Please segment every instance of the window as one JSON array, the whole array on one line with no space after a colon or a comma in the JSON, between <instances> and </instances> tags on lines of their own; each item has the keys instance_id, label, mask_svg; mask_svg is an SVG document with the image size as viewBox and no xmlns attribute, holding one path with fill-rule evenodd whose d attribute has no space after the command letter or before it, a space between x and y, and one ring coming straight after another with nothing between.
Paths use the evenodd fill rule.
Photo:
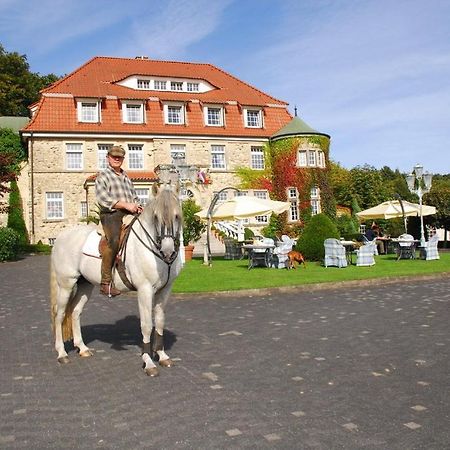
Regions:
<instances>
[{"instance_id":1,"label":"window","mask_svg":"<svg viewBox=\"0 0 450 450\"><path fill-rule=\"evenodd\" d=\"M219 192L221 193L214 192L214 196L218 194L218 202L223 202L228 200L228 193L225 191Z\"/></svg>"},{"instance_id":2,"label":"window","mask_svg":"<svg viewBox=\"0 0 450 450\"><path fill-rule=\"evenodd\" d=\"M183 144L171 144L170 147L170 153L172 160L185 160L186 158L186 146Z\"/></svg>"},{"instance_id":3,"label":"window","mask_svg":"<svg viewBox=\"0 0 450 450\"><path fill-rule=\"evenodd\" d=\"M261 114L261 110L257 109L246 109L244 110L245 118L245 125L246 127L257 128L261 128L262 126Z\"/></svg>"},{"instance_id":4,"label":"window","mask_svg":"<svg viewBox=\"0 0 450 450\"><path fill-rule=\"evenodd\" d=\"M289 221L298 221L299 219L298 193L296 187L290 187L292 188L288 188L288 201L290 201L291 205L289 212Z\"/></svg>"},{"instance_id":5,"label":"window","mask_svg":"<svg viewBox=\"0 0 450 450\"><path fill-rule=\"evenodd\" d=\"M86 218L88 215L88 205L86 201L82 201L80 205L80 214L82 218Z\"/></svg>"},{"instance_id":6,"label":"window","mask_svg":"<svg viewBox=\"0 0 450 450\"><path fill-rule=\"evenodd\" d=\"M157 90L166 90L167 88L167 82L165 81L159 80L155 80L154 83L154 89Z\"/></svg>"},{"instance_id":7,"label":"window","mask_svg":"<svg viewBox=\"0 0 450 450\"><path fill-rule=\"evenodd\" d=\"M168 124L184 124L184 121L183 106L179 105L165 105L165 122Z\"/></svg>"},{"instance_id":8,"label":"window","mask_svg":"<svg viewBox=\"0 0 450 450\"><path fill-rule=\"evenodd\" d=\"M264 155L262 147L256 147L252 146L251 149L251 168L255 170L262 170L265 168Z\"/></svg>"},{"instance_id":9,"label":"window","mask_svg":"<svg viewBox=\"0 0 450 450\"><path fill-rule=\"evenodd\" d=\"M147 188L136 188L135 190L140 202L142 205L146 205L148 203L149 199L149 189Z\"/></svg>"},{"instance_id":10,"label":"window","mask_svg":"<svg viewBox=\"0 0 450 450\"><path fill-rule=\"evenodd\" d=\"M143 145L128 145L128 167L131 169L142 169L144 168L143 155Z\"/></svg>"},{"instance_id":11,"label":"window","mask_svg":"<svg viewBox=\"0 0 450 450\"><path fill-rule=\"evenodd\" d=\"M310 199L311 197L310 203L311 201L311 209L312 215L320 214L321 210L320 199L320 192L318 187L315 186L311 188Z\"/></svg>"},{"instance_id":12,"label":"window","mask_svg":"<svg viewBox=\"0 0 450 450\"><path fill-rule=\"evenodd\" d=\"M100 144L98 145L97 154L97 165L99 169L105 169L108 165L106 157L109 149L112 146L109 144Z\"/></svg>"},{"instance_id":13,"label":"window","mask_svg":"<svg viewBox=\"0 0 450 450\"><path fill-rule=\"evenodd\" d=\"M123 106L123 121L126 123L144 123L144 109L142 103L125 103Z\"/></svg>"},{"instance_id":14,"label":"window","mask_svg":"<svg viewBox=\"0 0 450 450\"><path fill-rule=\"evenodd\" d=\"M63 192L47 192L45 197L46 199L46 219L61 219L64 217L63 204Z\"/></svg>"},{"instance_id":15,"label":"window","mask_svg":"<svg viewBox=\"0 0 450 450\"><path fill-rule=\"evenodd\" d=\"M150 80L144 80L138 79L137 81L137 85L138 89L150 89Z\"/></svg>"},{"instance_id":16,"label":"window","mask_svg":"<svg viewBox=\"0 0 450 450\"><path fill-rule=\"evenodd\" d=\"M190 92L198 92L199 90L199 83L189 82L187 84L187 91Z\"/></svg>"},{"instance_id":17,"label":"window","mask_svg":"<svg viewBox=\"0 0 450 450\"><path fill-rule=\"evenodd\" d=\"M268 195L267 191L263 191L265 190L261 191L254 191L253 193L255 197L261 199L265 200L268 199Z\"/></svg>"},{"instance_id":18,"label":"window","mask_svg":"<svg viewBox=\"0 0 450 450\"><path fill-rule=\"evenodd\" d=\"M317 152L317 163L318 167L325 167L325 156L323 151L319 150Z\"/></svg>"},{"instance_id":19,"label":"window","mask_svg":"<svg viewBox=\"0 0 450 450\"><path fill-rule=\"evenodd\" d=\"M83 166L83 162L82 145L81 143L67 143L66 146L66 168L69 170L81 170Z\"/></svg>"},{"instance_id":20,"label":"window","mask_svg":"<svg viewBox=\"0 0 450 450\"><path fill-rule=\"evenodd\" d=\"M314 167L317 165L316 160L316 153L314 150L310 150L308 153L308 165L312 167Z\"/></svg>"},{"instance_id":21,"label":"window","mask_svg":"<svg viewBox=\"0 0 450 450\"><path fill-rule=\"evenodd\" d=\"M171 89L173 91L182 91L183 89L183 82L179 82L171 81L171 85L170 83Z\"/></svg>"},{"instance_id":22,"label":"window","mask_svg":"<svg viewBox=\"0 0 450 450\"><path fill-rule=\"evenodd\" d=\"M99 101L77 101L77 109L78 121L81 122L94 123L99 122Z\"/></svg>"},{"instance_id":23,"label":"window","mask_svg":"<svg viewBox=\"0 0 450 450\"><path fill-rule=\"evenodd\" d=\"M297 165L300 167L306 167L307 165L307 152L303 150L299 150L298 152Z\"/></svg>"},{"instance_id":24,"label":"window","mask_svg":"<svg viewBox=\"0 0 450 450\"><path fill-rule=\"evenodd\" d=\"M206 120L205 121L206 125L213 126L222 126L223 124L223 115L222 108L218 107L205 107L204 110Z\"/></svg>"},{"instance_id":25,"label":"window","mask_svg":"<svg viewBox=\"0 0 450 450\"><path fill-rule=\"evenodd\" d=\"M225 159L225 146L223 145L212 145L211 150L211 168L216 169L224 169L226 168Z\"/></svg>"}]
</instances>

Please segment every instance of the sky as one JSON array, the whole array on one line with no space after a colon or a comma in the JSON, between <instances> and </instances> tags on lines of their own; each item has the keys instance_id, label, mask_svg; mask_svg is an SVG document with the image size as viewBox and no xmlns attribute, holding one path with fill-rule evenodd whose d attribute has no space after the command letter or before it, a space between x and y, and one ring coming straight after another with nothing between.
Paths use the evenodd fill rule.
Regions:
<instances>
[{"instance_id":1,"label":"sky","mask_svg":"<svg viewBox=\"0 0 450 450\"><path fill-rule=\"evenodd\" d=\"M330 158L348 169L366 164L379 168L386 166L408 174L418 162L431 173L450 173L450 0L94 0L0 0L0 43L6 51L26 55L31 72L61 75L69 74L94 56L134 57L143 55L153 59L210 63L278 99L288 102L291 115L297 107L297 115L314 129L331 136Z\"/></svg>"}]
</instances>

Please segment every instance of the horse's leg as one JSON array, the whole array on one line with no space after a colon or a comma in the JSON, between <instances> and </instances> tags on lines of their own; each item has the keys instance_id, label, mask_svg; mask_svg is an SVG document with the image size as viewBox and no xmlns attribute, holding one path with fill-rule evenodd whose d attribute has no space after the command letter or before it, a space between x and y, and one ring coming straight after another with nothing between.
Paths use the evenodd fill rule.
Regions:
<instances>
[{"instance_id":1,"label":"horse's leg","mask_svg":"<svg viewBox=\"0 0 450 450\"><path fill-rule=\"evenodd\" d=\"M58 354L58 362L64 364L70 362L67 354L65 350L62 327L65 316L66 308L68 304L73 291L73 287L63 287L59 286L58 290L54 322L55 344L55 349Z\"/></svg>"},{"instance_id":2,"label":"horse's leg","mask_svg":"<svg viewBox=\"0 0 450 450\"><path fill-rule=\"evenodd\" d=\"M144 369L147 375L154 377L160 375L157 368L151 357L152 352L150 340L152 329L152 314L153 292L152 287L149 285L144 287L140 287L138 290L138 302L140 315L141 331L143 339L142 359L144 363Z\"/></svg>"},{"instance_id":3,"label":"horse's leg","mask_svg":"<svg viewBox=\"0 0 450 450\"><path fill-rule=\"evenodd\" d=\"M93 355L91 351L85 344L82 337L81 331L80 316L82 312L84 306L89 299L93 289L93 285L86 281L78 282L77 289L76 297L74 301L76 305L73 310L72 317L73 341L75 347L78 347L79 351L79 355L82 357L89 357Z\"/></svg>"},{"instance_id":4,"label":"horse's leg","mask_svg":"<svg viewBox=\"0 0 450 450\"><path fill-rule=\"evenodd\" d=\"M165 304L157 303L154 310L155 316L155 327L153 347L159 358L159 364L164 367L170 367L174 365L173 361L169 357L164 350L163 338L163 334L165 321L165 316L164 309L162 305Z\"/></svg>"}]
</instances>

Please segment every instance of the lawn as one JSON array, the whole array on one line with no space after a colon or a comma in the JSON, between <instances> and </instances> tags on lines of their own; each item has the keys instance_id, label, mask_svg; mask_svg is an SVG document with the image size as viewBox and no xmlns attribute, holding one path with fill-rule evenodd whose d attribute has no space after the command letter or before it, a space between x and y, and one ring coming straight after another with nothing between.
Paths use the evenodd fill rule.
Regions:
<instances>
[{"instance_id":1,"label":"lawn","mask_svg":"<svg viewBox=\"0 0 450 450\"><path fill-rule=\"evenodd\" d=\"M345 268L330 267L326 269L320 262L308 262L306 269L302 267L292 270L259 267L248 270L247 265L247 260L224 260L223 258L215 257L210 267L203 265L203 259L198 258L188 261L174 284L173 293L213 292L276 287L295 286L319 283L330 283L344 281L389 278L407 276L421 276L442 273L450 274L450 252L440 251L440 260L427 261L419 259L397 261L395 255L381 255L375 257L376 265L369 267L358 267L353 265Z\"/></svg>"}]
</instances>

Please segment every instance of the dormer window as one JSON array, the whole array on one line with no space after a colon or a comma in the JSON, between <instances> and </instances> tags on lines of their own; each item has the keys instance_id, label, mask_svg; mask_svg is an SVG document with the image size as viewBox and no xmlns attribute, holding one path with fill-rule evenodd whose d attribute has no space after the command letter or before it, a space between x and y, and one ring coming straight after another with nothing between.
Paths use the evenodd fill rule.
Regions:
<instances>
[{"instance_id":1,"label":"dormer window","mask_svg":"<svg viewBox=\"0 0 450 450\"><path fill-rule=\"evenodd\" d=\"M204 113L205 125L210 126L223 126L224 122L223 117L223 108L220 106L205 106L204 109Z\"/></svg>"},{"instance_id":2,"label":"dormer window","mask_svg":"<svg viewBox=\"0 0 450 450\"><path fill-rule=\"evenodd\" d=\"M138 79L137 81L137 85L138 89L142 89L149 90L150 88L150 80L146 80Z\"/></svg>"},{"instance_id":3,"label":"dormer window","mask_svg":"<svg viewBox=\"0 0 450 450\"><path fill-rule=\"evenodd\" d=\"M171 89L173 91L182 91L183 89L183 82L181 82L171 81L171 85L170 83Z\"/></svg>"},{"instance_id":4,"label":"dormer window","mask_svg":"<svg viewBox=\"0 0 450 450\"><path fill-rule=\"evenodd\" d=\"M187 91L190 92L199 92L199 83L193 82L187 82Z\"/></svg>"},{"instance_id":5,"label":"dormer window","mask_svg":"<svg viewBox=\"0 0 450 450\"><path fill-rule=\"evenodd\" d=\"M182 104L164 104L164 116L166 124L184 124L185 120L184 105Z\"/></svg>"},{"instance_id":6,"label":"dormer window","mask_svg":"<svg viewBox=\"0 0 450 450\"><path fill-rule=\"evenodd\" d=\"M245 127L254 128L262 128L262 113L261 109L246 109L248 108L244 109L244 115Z\"/></svg>"},{"instance_id":7,"label":"dormer window","mask_svg":"<svg viewBox=\"0 0 450 450\"><path fill-rule=\"evenodd\" d=\"M99 119L100 115L99 113L100 107L100 101L84 100L79 100L77 103L77 113L79 122L96 123L100 121Z\"/></svg>"},{"instance_id":8,"label":"dormer window","mask_svg":"<svg viewBox=\"0 0 450 450\"><path fill-rule=\"evenodd\" d=\"M124 102L122 105L122 114L124 123L144 123L144 104L141 102L133 102Z\"/></svg>"},{"instance_id":9,"label":"dormer window","mask_svg":"<svg viewBox=\"0 0 450 450\"><path fill-rule=\"evenodd\" d=\"M154 83L154 89L157 90L166 90L167 88L167 82L163 80L155 80Z\"/></svg>"}]
</instances>

